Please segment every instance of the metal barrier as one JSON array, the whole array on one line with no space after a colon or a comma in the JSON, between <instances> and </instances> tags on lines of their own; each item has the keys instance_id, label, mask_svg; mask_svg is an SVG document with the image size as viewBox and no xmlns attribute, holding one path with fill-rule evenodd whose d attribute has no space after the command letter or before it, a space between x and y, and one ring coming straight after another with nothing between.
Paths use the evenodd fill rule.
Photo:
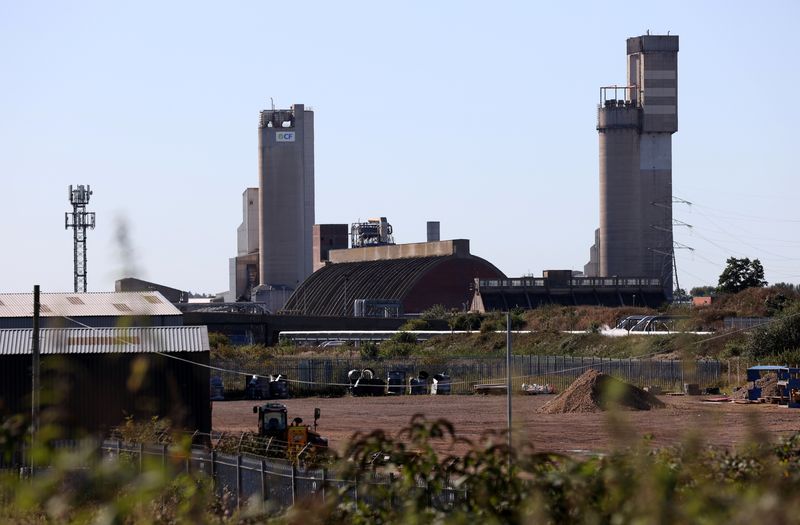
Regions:
<instances>
[{"instance_id":1,"label":"metal barrier","mask_svg":"<svg viewBox=\"0 0 800 525\"><path fill-rule=\"evenodd\" d=\"M371 486L388 485L393 482L390 475L372 472L362 472L354 480L332 478L326 468L298 466L287 461L253 456L245 454L227 454L194 447L189 455L174 450L165 444L146 444L125 442L117 440L105 440L100 447L104 460L124 458L141 470L154 461L164 466L179 465L183 472L209 476L213 482L215 494L229 510L255 505L267 510L276 511L287 508L301 501L315 500L324 501L327 491L333 490L355 500L361 497L368 501ZM447 487L435 495L431 494L443 506L454 505L466 498L466 490ZM429 490L422 480L419 484L420 490Z\"/></svg>"},{"instance_id":2,"label":"metal barrier","mask_svg":"<svg viewBox=\"0 0 800 525\"><path fill-rule=\"evenodd\" d=\"M356 358L322 358L302 359L286 357L273 359L266 363L255 363L231 360L217 363L221 367L267 375L277 373L286 374L290 383L290 394L294 396L310 396L338 392L345 393L348 382L347 373L353 369L372 368L380 378L386 378L390 370L405 371L407 377L414 377L421 369L431 373L447 372L452 379L451 394L472 394L474 384L505 383L506 371L505 357L432 359L411 358L373 361ZM657 386L664 390L682 390L684 383L695 383L703 387L719 385L722 369L720 361L708 360L693 361L646 359L623 359L592 357L517 355L512 357L512 376L515 389L521 388L522 383L552 384L561 391L589 368L620 378L639 387ZM236 374L222 373L226 393L243 390L246 377Z\"/></svg>"}]
</instances>

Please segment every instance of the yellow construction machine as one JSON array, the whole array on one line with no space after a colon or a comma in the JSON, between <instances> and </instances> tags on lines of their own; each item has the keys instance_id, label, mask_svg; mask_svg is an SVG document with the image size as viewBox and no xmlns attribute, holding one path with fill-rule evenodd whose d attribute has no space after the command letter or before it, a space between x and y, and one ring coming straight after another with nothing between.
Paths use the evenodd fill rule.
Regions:
<instances>
[{"instance_id":1,"label":"yellow construction machine","mask_svg":"<svg viewBox=\"0 0 800 525\"><path fill-rule=\"evenodd\" d=\"M322 449L327 449L328 440L316 432L317 422L320 416L320 409L315 407L313 431L309 425L303 424L302 418L296 417L289 424L287 407L280 403L268 403L263 405L253 407L253 412L258 414L258 436L269 439L267 447L268 450L285 450L286 457L292 460L299 458L302 454L307 453L311 456L317 456Z\"/></svg>"}]
</instances>

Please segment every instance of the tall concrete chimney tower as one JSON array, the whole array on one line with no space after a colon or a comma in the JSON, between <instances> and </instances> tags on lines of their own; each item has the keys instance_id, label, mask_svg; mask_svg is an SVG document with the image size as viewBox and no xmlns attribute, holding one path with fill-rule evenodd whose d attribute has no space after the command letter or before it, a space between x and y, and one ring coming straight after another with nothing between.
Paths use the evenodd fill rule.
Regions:
<instances>
[{"instance_id":1,"label":"tall concrete chimney tower","mask_svg":"<svg viewBox=\"0 0 800 525\"><path fill-rule=\"evenodd\" d=\"M296 104L287 110L266 110L261 112L259 127L259 279L260 283L257 300L267 302L272 311L280 309L291 293L312 271L312 229L314 222L314 113L300 104Z\"/></svg>"},{"instance_id":2,"label":"tall concrete chimney tower","mask_svg":"<svg viewBox=\"0 0 800 525\"><path fill-rule=\"evenodd\" d=\"M583 270L587 276L606 276L660 278L667 298L672 296L673 241L672 225L671 136L677 129L677 68L678 36L660 35L646 35L627 39L627 85L601 88L598 112L600 193L600 227L595 233L595 244L590 251L590 260Z\"/></svg>"}]
</instances>

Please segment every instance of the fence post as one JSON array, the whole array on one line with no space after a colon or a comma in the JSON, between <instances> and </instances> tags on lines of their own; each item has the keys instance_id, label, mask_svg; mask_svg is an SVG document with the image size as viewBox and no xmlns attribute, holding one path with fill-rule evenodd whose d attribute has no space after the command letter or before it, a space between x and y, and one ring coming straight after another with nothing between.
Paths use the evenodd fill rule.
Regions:
<instances>
[{"instance_id":1,"label":"fence post","mask_svg":"<svg viewBox=\"0 0 800 525\"><path fill-rule=\"evenodd\" d=\"M680 391L684 391L684 364L683 360L682 359L680 362L681 370L680 368L681 374L680 387Z\"/></svg>"},{"instance_id":2,"label":"fence post","mask_svg":"<svg viewBox=\"0 0 800 525\"><path fill-rule=\"evenodd\" d=\"M143 451L144 447L142 442L138 444L139 460L139 473L141 474L143 471Z\"/></svg>"},{"instance_id":3,"label":"fence post","mask_svg":"<svg viewBox=\"0 0 800 525\"><path fill-rule=\"evenodd\" d=\"M327 470L324 466L322 469L322 479L321 492L323 503L325 502L326 489L327 479Z\"/></svg>"},{"instance_id":4,"label":"fence post","mask_svg":"<svg viewBox=\"0 0 800 525\"><path fill-rule=\"evenodd\" d=\"M242 456L239 454L237 454L236 459L236 495L237 509L241 509L241 501L242 479L241 474Z\"/></svg>"},{"instance_id":5,"label":"fence post","mask_svg":"<svg viewBox=\"0 0 800 525\"><path fill-rule=\"evenodd\" d=\"M167 444L162 444L162 467L166 467Z\"/></svg>"},{"instance_id":6,"label":"fence post","mask_svg":"<svg viewBox=\"0 0 800 525\"><path fill-rule=\"evenodd\" d=\"M212 486L216 488L217 484L216 475L217 475L216 466L217 455L216 450L212 449L210 455L210 463L211 461L210 469L212 482Z\"/></svg>"},{"instance_id":7,"label":"fence post","mask_svg":"<svg viewBox=\"0 0 800 525\"><path fill-rule=\"evenodd\" d=\"M294 462L291 465L291 486L292 502L292 506L294 506L296 501L296 493L297 489L296 484L296 466Z\"/></svg>"},{"instance_id":8,"label":"fence post","mask_svg":"<svg viewBox=\"0 0 800 525\"><path fill-rule=\"evenodd\" d=\"M265 465L266 461L262 458L260 461L261 488L262 502L263 504L267 499L266 475L266 470Z\"/></svg>"}]
</instances>

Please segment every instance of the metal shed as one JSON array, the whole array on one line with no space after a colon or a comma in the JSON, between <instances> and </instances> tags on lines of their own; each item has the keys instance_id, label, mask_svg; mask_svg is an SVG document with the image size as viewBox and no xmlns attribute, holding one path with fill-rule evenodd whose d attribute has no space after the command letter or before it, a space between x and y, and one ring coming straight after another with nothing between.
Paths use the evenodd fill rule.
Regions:
<instances>
[{"instance_id":1,"label":"metal shed","mask_svg":"<svg viewBox=\"0 0 800 525\"><path fill-rule=\"evenodd\" d=\"M79 327L86 325L93 327L156 326L182 326L182 313L162 295L156 291L145 292L54 293L42 293L40 297L41 305L40 317L42 328L62 328ZM33 293L2 293L0 297L0 329L9 328L31 328L33 315Z\"/></svg>"},{"instance_id":2,"label":"metal shed","mask_svg":"<svg viewBox=\"0 0 800 525\"><path fill-rule=\"evenodd\" d=\"M211 417L208 331L205 326L176 327L86 328L40 329L40 346L42 358L42 377L43 423L50 422L57 424L69 435L103 432L131 417L139 421L146 421L153 417L168 418L176 428L209 432L211 428ZM32 329L0 329L0 415L30 414Z\"/></svg>"}]
</instances>

